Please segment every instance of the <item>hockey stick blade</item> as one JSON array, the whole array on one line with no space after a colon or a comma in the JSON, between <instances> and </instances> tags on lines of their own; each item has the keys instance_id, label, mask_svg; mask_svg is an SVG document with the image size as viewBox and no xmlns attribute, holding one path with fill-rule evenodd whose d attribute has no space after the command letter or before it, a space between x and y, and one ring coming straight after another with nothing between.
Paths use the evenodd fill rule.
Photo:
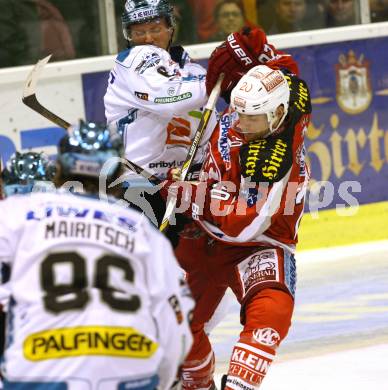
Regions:
<instances>
[{"instance_id":1,"label":"hockey stick blade","mask_svg":"<svg viewBox=\"0 0 388 390\"><path fill-rule=\"evenodd\" d=\"M22 99L23 103L33 110L52 122L61 127L68 129L71 124L58 116L41 105L37 99L36 94L36 89L38 80L41 73L46 64L50 61L51 54L43 59L38 61L28 76L25 83L23 93Z\"/></svg>"},{"instance_id":2,"label":"hockey stick blade","mask_svg":"<svg viewBox=\"0 0 388 390\"><path fill-rule=\"evenodd\" d=\"M216 84L211 92L203 113L192 143L185 160L180 170L179 177L179 181L184 181L192 164L194 158L201 141L203 135L206 129L215 106L221 91L221 85L224 78L224 74L220 74ZM170 220L176 206L177 201L177 197L171 197L167 205L165 213L160 226L159 230L163 232L167 229L170 223Z\"/></svg>"}]
</instances>

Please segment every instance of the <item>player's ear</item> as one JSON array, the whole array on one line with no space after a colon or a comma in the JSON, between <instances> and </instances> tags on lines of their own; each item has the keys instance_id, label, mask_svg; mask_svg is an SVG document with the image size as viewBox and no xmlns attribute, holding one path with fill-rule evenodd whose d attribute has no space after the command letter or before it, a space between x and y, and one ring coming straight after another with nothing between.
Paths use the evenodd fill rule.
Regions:
<instances>
[{"instance_id":1,"label":"player's ear","mask_svg":"<svg viewBox=\"0 0 388 390\"><path fill-rule=\"evenodd\" d=\"M283 116L284 112L284 106L285 105L281 104L276 108L276 116L280 118Z\"/></svg>"}]
</instances>

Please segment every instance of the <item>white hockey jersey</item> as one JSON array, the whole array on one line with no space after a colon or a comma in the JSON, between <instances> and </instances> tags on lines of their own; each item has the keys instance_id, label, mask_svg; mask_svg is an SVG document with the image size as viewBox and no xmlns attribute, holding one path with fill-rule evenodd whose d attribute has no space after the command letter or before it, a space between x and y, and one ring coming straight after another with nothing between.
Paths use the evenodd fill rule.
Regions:
<instances>
[{"instance_id":1,"label":"white hockey jersey","mask_svg":"<svg viewBox=\"0 0 388 390\"><path fill-rule=\"evenodd\" d=\"M168 389L174 380L179 366L190 349L192 341L188 318L194 304L168 242L141 214L114 204L83 196L60 193L35 193L27 195L14 196L0 202L0 260L3 271L10 268L10 277L0 292L8 295L6 344L1 374L5 377L4 388L32 389L39 388L62 390L155 389L158 383L160 389Z\"/></svg>"},{"instance_id":2,"label":"white hockey jersey","mask_svg":"<svg viewBox=\"0 0 388 390\"><path fill-rule=\"evenodd\" d=\"M205 106L207 99L205 84L206 71L201 65L193 63L188 60L182 69L171 59L170 55L166 50L150 45L143 45L134 47L120 53L117 57L115 66L110 75L106 94L104 98L106 116L108 124L115 124L124 133L125 153L127 158L151 172L163 178L169 169L181 166L185 159L194 134L199 124L201 113L200 107ZM212 115L207 130L200 145L206 144L217 122L216 114ZM203 153L202 148L197 151L196 161L201 161Z\"/></svg>"}]
</instances>

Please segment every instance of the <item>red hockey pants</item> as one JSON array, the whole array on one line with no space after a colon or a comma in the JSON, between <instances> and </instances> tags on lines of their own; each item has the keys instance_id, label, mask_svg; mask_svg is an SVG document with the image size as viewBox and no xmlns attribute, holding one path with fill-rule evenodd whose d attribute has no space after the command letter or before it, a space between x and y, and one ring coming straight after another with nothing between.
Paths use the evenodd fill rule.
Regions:
<instances>
[{"instance_id":1,"label":"red hockey pants","mask_svg":"<svg viewBox=\"0 0 388 390\"><path fill-rule=\"evenodd\" d=\"M217 241L210 240L206 235L198 239L181 241L176 253L180 263L187 273L187 279L196 302L192 324L194 339L193 347L186 359L182 372L183 389L207 389L212 385L214 369L214 355L207 335L204 330L204 324L209 320L228 287L232 289L241 305L240 319L244 328L233 350L230 362L226 386L231 389L240 390L244 388L253 390L258 388L275 356L276 349L286 336L290 326L294 303L293 295L295 290L296 276L295 262L292 254L278 247L234 246Z\"/></svg>"}]
</instances>

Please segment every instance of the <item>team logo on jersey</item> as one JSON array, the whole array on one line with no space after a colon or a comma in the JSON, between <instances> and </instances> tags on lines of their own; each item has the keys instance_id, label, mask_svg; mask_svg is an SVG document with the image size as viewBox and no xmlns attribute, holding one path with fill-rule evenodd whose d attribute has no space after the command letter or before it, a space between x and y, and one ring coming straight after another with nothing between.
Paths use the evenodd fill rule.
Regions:
<instances>
[{"instance_id":1,"label":"team logo on jersey","mask_svg":"<svg viewBox=\"0 0 388 390\"><path fill-rule=\"evenodd\" d=\"M192 97L192 93L190 92L186 92L186 93L179 95L175 96L159 97L155 98L154 101L155 103L160 104L168 104L178 102L184 100L189 99Z\"/></svg>"},{"instance_id":2,"label":"team logo on jersey","mask_svg":"<svg viewBox=\"0 0 388 390\"><path fill-rule=\"evenodd\" d=\"M290 111L294 110L294 112L298 112L303 115L304 114L308 114L312 112L310 94L307 85L304 81L299 79L295 77L291 77L289 74L284 76L288 83L290 91Z\"/></svg>"},{"instance_id":3,"label":"team logo on jersey","mask_svg":"<svg viewBox=\"0 0 388 390\"><path fill-rule=\"evenodd\" d=\"M260 160L260 156L262 151L266 149L267 143L268 141L264 139L254 142L248 143L246 155L242 160L245 164L245 177L253 177L257 170L257 164ZM241 153L245 154L244 152L246 148L241 148Z\"/></svg>"},{"instance_id":4,"label":"team logo on jersey","mask_svg":"<svg viewBox=\"0 0 388 390\"><path fill-rule=\"evenodd\" d=\"M245 294L253 287L261 283L272 281L279 281L279 269L278 258L277 254L275 250L266 250L257 253L251 256L238 265L239 271L242 276L242 280L244 288Z\"/></svg>"},{"instance_id":5,"label":"team logo on jersey","mask_svg":"<svg viewBox=\"0 0 388 390\"><path fill-rule=\"evenodd\" d=\"M179 161L173 160L175 161L161 161L148 164L149 169L166 168L172 169L170 168L176 168L182 166L182 165L184 161Z\"/></svg>"},{"instance_id":6,"label":"team logo on jersey","mask_svg":"<svg viewBox=\"0 0 388 390\"><path fill-rule=\"evenodd\" d=\"M24 342L23 349L25 358L31 361L38 361L70 357L91 355L124 357L129 358L144 359L152 357L158 348L158 344L139 332L134 328L95 326L83 326L85 327L65 328L49 330L29 335Z\"/></svg>"},{"instance_id":7,"label":"team logo on jersey","mask_svg":"<svg viewBox=\"0 0 388 390\"><path fill-rule=\"evenodd\" d=\"M207 153L207 158L204 163L203 169L201 170L199 180L202 181L212 180L219 181L221 180L221 175L216 161L211 153Z\"/></svg>"},{"instance_id":8,"label":"team logo on jersey","mask_svg":"<svg viewBox=\"0 0 388 390\"><path fill-rule=\"evenodd\" d=\"M241 147L240 152L243 174L244 177L250 177L257 182L267 182L272 183L280 180L286 174L292 163L292 157L289 151L289 146L286 141L281 138L267 138L265 139L257 140Z\"/></svg>"},{"instance_id":9,"label":"team logo on jersey","mask_svg":"<svg viewBox=\"0 0 388 390\"><path fill-rule=\"evenodd\" d=\"M176 88L171 87L167 90L167 94L170 96L174 96L176 92L175 89Z\"/></svg>"},{"instance_id":10,"label":"team logo on jersey","mask_svg":"<svg viewBox=\"0 0 388 390\"><path fill-rule=\"evenodd\" d=\"M143 59L139 65L134 70L140 74L142 74L149 68L157 66L160 62L161 60L160 56L156 53L146 53L143 57Z\"/></svg>"},{"instance_id":11,"label":"team logo on jersey","mask_svg":"<svg viewBox=\"0 0 388 390\"><path fill-rule=\"evenodd\" d=\"M229 170L231 167L230 152L230 148L228 139L228 135L229 129L231 126L231 121L229 113L227 113L221 117L220 122L220 129L218 143L218 149L221 155L223 162L224 160L226 170Z\"/></svg>"},{"instance_id":12,"label":"team logo on jersey","mask_svg":"<svg viewBox=\"0 0 388 390\"><path fill-rule=\"evenodd\" d=\"M357 59L355 52L350 49L347 55L343 54L339 55L339 62L336 66L336 94L338 104L343 111L353 115L358 114L366 110L372 102L372 90L370 77L369 62L364 59L364 55L362 53Z\"/></svg>"},{"instance_id":13,"label":"team logo on jersey","mask_svg":"<svg viewBox=\"0 0 388 390\"><path fill-rule=\"evenodd\" d=\"M240 186L239 196L245 199L248 207L251 207L255 206L258 201L262 199L264 195L262 189L261 189L263 185L266 187L266 191L268 186L265 186L266 183L261 183L260 184L260 192L259 190L256 183L252 181L252 177L243 177L242 182Z\"/></svg>"},{"instance_id":14,"label":"team logo on jersey","mask_svg":"<svg viewBox=\"0 0 388 390\"><path fill-rule=\"evenodd\" d=\"M253 331L253 338L259 343L263 345L271 347L275 345L280 341L280 337L279 333L275 330L271 328L263 328L261 329L257 329Z\"/></svg>"},{"instance_id":15,"label":"team logo on jersey","mask_svg":"<svg viewBox=\"0 0 388 390\"><path fill-rule=\"evenodd\" d=\"M135 96L140 99L143 100L148 101L149 99L149 97L148 93L146 93L135 91Z\"/></svg>"}]
</instances>

